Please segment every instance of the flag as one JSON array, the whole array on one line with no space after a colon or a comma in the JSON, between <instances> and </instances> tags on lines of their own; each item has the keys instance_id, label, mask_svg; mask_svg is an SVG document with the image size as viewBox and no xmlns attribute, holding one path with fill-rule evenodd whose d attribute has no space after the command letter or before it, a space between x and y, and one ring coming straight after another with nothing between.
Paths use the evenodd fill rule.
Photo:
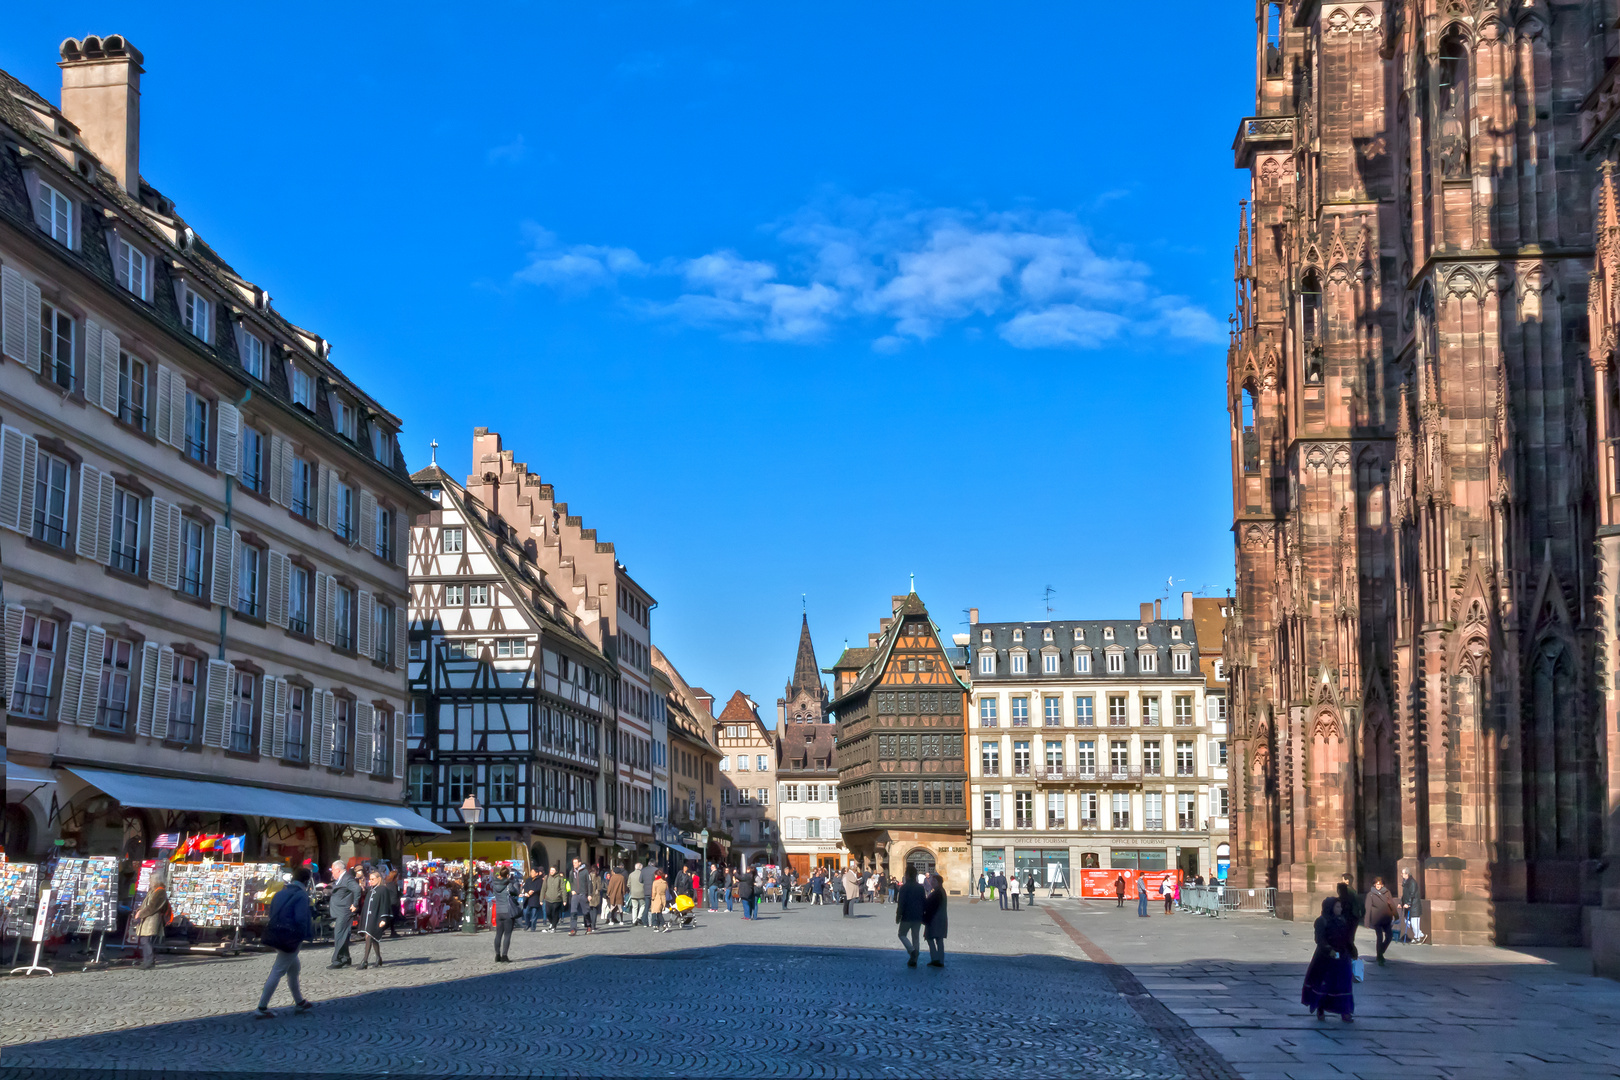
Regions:
<instances>
[{"instance_id":1,"label":"flag","mask_svg":"<svg viewBox=\"0 0 1620 1080\"><path fill-rule=\"evenodd\" d=\"M225 854L243 854L245 839L245 834L238 835L222 837L223 841L221 851Z\"/></svg>"},{"instance_id":2,"label":"flag","mask_svg":"<svg viewBox=\"0 0 1620 1080\"><path fill-rule=\"evenodd\" d=\"M225 839L222 835L206 835L199 838L196 847L196 851L213 851L217 849L221 841Z\"/></svg>"},{"instance_id":3,"label":"flag","mask_svg":"<svg viewBox=\"0 0 1620 1080\"><path fill-rule=\"evenodd\" d=\"M171 858L171 861L181 861L197 850L198 837L192 836L188 836L179 846Z\"/></svg>"},{"instance_id":4,"label":"flag","mask_svg":"<svg viewBox=\"0 0 1620 1080\"><path fill-rule=\"evenodd\" d=\"M159 835L155 841L153 847L158 850L170 850L175 849L180 845L180 833L165 833Z\"/></svg>"}]
</instances>

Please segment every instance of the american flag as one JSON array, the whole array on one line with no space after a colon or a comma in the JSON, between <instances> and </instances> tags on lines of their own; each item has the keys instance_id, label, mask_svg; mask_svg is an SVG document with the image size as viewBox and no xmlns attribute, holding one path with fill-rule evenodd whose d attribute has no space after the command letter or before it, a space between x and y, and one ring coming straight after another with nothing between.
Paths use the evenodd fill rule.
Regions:
<instances>
[{"instance_id":1,"label":"american flag","mask_svg":"<svg viewBox=\"0 0 1620 1080\"><path fill-rule=\"evenodd\" d=\"M154 848L159 850L174 849L178 847L180 843L180 833L165 833L159 835L154 842Z\"/></svg>"}]
</instances>

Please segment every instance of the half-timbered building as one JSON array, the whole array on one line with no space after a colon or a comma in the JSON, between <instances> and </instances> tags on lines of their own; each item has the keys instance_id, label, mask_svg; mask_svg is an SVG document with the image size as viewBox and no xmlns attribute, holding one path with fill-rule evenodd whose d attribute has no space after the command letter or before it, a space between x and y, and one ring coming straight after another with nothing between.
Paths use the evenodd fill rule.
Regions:
<instances>
[{"instance_id":1,"label":"half-timbered building","mask_svg":"<svg viewBox=\"0 0 1620 1080\"><path fill-rule=\"evenodd\" d=\"M603 737L611 716L612 668L523 547L526 538L434 463L412 477L436 508L416 519L411 538L410 708L408 793L411 803L431 820L465 837L460 806L471 795L485 808L479 831L492 855L505 855L514 840L525 844L533 866L568 865L577 856L589 862L606 853L601 813Z\"/></svg>"},{"instance_id":2,"label":"half-timbered building","mask_svg":"<svg viewBox=\"0 0 1620 1080\"><path fill-rule=\"evenodd\" d=\"M831 708L836 718L839 811L844 839L852 859L862 866L890 873L937 871L953 894L969 889L970 864L964 747L969 690L920 598L914 593L893 598L892 617L885 618L865 649L847 649L830 670L836 678Z\"/></svg>"}]
</instances>

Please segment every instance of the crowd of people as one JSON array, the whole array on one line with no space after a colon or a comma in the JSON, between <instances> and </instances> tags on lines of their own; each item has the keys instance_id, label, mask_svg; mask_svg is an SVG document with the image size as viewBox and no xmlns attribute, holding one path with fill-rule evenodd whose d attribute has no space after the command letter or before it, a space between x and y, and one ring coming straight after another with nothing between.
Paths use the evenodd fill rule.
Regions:
<instances>
[{"instance_id":1,"label":"crowd of people","mask_svg":"<svg viewBox=\"0 0 1620 1080\"><path fill-rule=\"evenodd\" d=\"M1349 874L1342 875L1334 896L1325 898L1313 928L1316 949L1306 971L1300 1001L1322 1021L1328 1012L1337 1013L1345 1023L1354 1022L1354 983L1362 981L1364 972L1355 939L1357 929L1364 925L1375 933L1375 963L1385 966L1387 950L1394 941L1419 942L1426 940L1422 932L1418 885L1408 869L1402 869L1399 895L1390 892L1382 877L1377 877L1364 898L1353 890Z\"/></svg>"}]
</instances>

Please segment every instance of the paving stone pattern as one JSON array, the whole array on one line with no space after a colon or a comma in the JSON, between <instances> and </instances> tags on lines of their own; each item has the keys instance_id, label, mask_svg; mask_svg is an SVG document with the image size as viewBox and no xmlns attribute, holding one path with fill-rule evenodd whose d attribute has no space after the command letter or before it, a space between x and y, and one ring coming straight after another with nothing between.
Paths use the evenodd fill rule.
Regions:
<instances>
[{"instance_id":1,"label":"paving stone pattern","mask_svg":"<svg viewBox=\"0 0 1620 1080\"><path fill-rule=\"evenodd\" d=\"M384 943L389 962L382 970L328 972L321 953L305 951L305 993L319 1004L313 1014L293 1016L285 988L278 993L276 1020L259 1021L250 1014L270 958L182 960L145 972L123 969L0 983L0 1078L292 1073L305 1077L372 1073L603 1076L875 1076L1215 1078L1232 1075L1189 1028L1142 993L1129 972L1092 961L1044 912L1003 913L988 904L953 904L951 949L946 969L908 968L894 938L893 908L868 904L850 921L835 908L772 909L757 923L704 914L695 930L657 936L639 930L575 936L516 933L510 966L490 963L491 936L434 935Z\"/></svg>"}]
</instances>

